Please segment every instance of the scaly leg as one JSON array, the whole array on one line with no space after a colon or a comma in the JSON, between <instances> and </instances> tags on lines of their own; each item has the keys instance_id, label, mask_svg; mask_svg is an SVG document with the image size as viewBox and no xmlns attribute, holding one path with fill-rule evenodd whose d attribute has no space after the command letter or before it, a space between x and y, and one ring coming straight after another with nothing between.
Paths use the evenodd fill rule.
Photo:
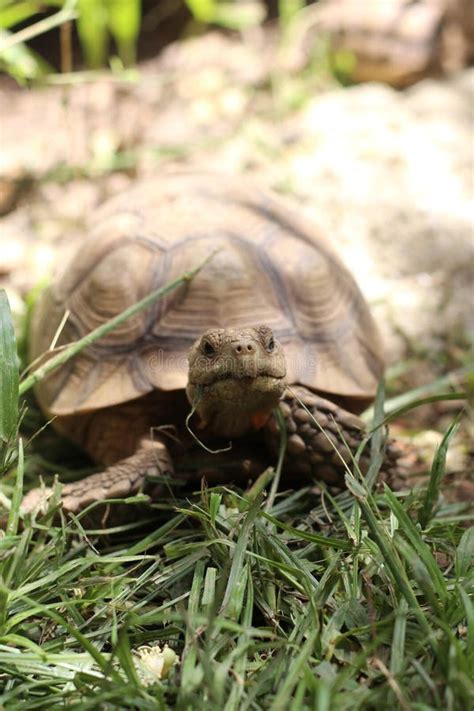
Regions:
<instances>
[{"instance_id":1,"label":"scaly leg","mask_svg":"<svg viewBox=\"0 0 474 711\"><path fill-rule=\"evenodd\" d=\"M159 440L142 439L136 452L132 455L115 463L102 471L75 482L64 485L62 489L62 505L64 511L76 513L92 503L111 498L123 498L131 496L144 489L148 478L158 476L172 476L174 472L172 461L166 445ZM24 497L21 507L23 512L44 511L53 490L49 488L35 488Z\"/></svg>"},{"instance_id":2,"label":"scaly leg","mask_svg":"<svg viewBox=\"0 0 474 711\"><path fill-rule=\"evenodd\" d=\"M344 486L345 464L353 471L353 458L359 445L367 434L364 422L357 416L302 387L295 387L285 393L280 404L280 408L285 420L288 438L285 471L298 476L308 477L313 476L331 485ZM391 483L402 473L399 469L397 460L402 456L402 452L392 443L387 444L381 477ZM276 421L273 417L266 427L267 442L274 453L278 451L280 435ZM362 472L366 473L370 462L370 448L367 447L358 462Z\"/></svg>"}]
</instances>

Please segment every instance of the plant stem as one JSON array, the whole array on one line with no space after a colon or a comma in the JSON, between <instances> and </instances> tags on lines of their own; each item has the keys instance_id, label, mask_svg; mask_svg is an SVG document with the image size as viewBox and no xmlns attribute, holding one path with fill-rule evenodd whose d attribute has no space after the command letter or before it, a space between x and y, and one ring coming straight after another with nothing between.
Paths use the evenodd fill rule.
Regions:
<instances>
[{"instance_id":1,"label":"plant stem","mask_svg":"<svg viewBox=\"0 0 474 711\"><path fill-rule=\"evenodd\" d=\"M50 359L27 377L19 386L19 396L23 394L53 370L62 365L86 347L107 334L126 320L135 315L177 287L192 280L196 274L200 271L215 254L214 251L197 267L164 286L152 292L139 301L105 323L95 329L82 338L69 345Z\"/></svg>"},{"instance_id":2,"label":"plant stem","mask_svg":"<svg viewBox=\"0 0 474 711\"><path fill-rule=\"evenodd\" d=\"M77 18L78 14L74 8L75 2L68 3L58 12L54 15L46 18L32 25L10 35L3 39L0 43L0 53L20 43L25 42L58 26Z\"/></svg>"}]
</instances>

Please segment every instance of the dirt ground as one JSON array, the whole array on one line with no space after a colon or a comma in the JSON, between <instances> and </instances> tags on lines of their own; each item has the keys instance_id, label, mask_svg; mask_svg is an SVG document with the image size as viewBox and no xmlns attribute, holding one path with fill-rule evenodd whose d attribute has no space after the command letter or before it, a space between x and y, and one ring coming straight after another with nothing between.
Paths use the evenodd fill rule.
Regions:
<instances>
[{"instance_id":1,"label":"dirt ground","mask_svg":"<svg viewBox=\"0 0 474 711\"><path fill-rule=\"evenodd\" d=\"M474 251L472 201L474 162L472 135L474 103L474 69L468 69L446 80L426 80L403 92L373 83L343 89L325 71L292 75L281 70L277 50L257 34L242 41L213 33L169 46L161 55L120 76L76 74L75 83L30 90L19 89L4 78L0 84L0 128L2 148L0 158L0 286L6 287L20 331L26 299L74 249L86 234L87 218L96 206L137 179L178 166L252 176L294 202L296 209L310 216L331 241L356 276L373 309L385 341L391 395L431 383L447 373L455 373L450 381L455 388L469 385L470 344L474 334ZM432 448L463 403L448 401L425 406L403 420L401 427L415 431L421 445ZM452 451L452 471L468 471L472 455L472 431L467 417Z\"/></svg>"}]
</instances>

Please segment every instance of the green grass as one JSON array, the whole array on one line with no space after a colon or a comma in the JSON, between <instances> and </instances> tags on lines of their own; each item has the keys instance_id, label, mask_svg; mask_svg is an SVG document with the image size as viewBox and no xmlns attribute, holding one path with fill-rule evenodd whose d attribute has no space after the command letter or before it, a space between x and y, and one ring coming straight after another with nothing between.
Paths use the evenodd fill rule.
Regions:
<instances>
[{"instance_id":1,"label":"green grass","mask_svg":"<svg viewBox=\"0 0 474 711\"><path fill-rule=\"evenodd\" d=\"M16 436L19 418L13 393L18 387L14 340L6 299L2 299L0 353L4 433L2 448L3 491L11 506L4 535L0 537L0 703L7 709L138 709L311 710L398 709L418 711L471 709L473 704L474 635L473 588L474 528L467 528L471 514L465 503L447 503L441 491L447 445L453 431L450 427L435 458L428 488L397 492L374 490L355 468L346 475L348 491L333 498L328 491L322 497L310 487L295 490L271 487L275 474L266 472L248 491L220 487L183 495L178 488L170 498L141 509L136 497L129 502L130 520L113 528L91 528L84 515L52 521L52 511L35 521L23 520L18 511L24 470L28 471L31 454ZM178 659L164 679L155 671L161 660L155 646L168 644ZM381 429L373 437L374 472L378 465ZM381 390L375 410L377 423L383 419ZM155 648L155 656L139 651L142 647Z\"/></svg>"},{"instance_id":2,"label":"green grass","mask_svg":"<svg viewBox=\"0 0 474 711\"><path fill-rule=\"evenodd\" d=\"M69 73L73 63L72 48L72 23L76 26L83 59L88 69L97 69L108 64L119 73L135 64L142 21L142 4L140 0L0 0L0 67L23 85L33 81L42 82L55 71L45 60L30 48L27 42L36 37L59 27L62 69ZM264 21L266 13L264 4L259 1L241 3L224 0L175 0L167 9L178 14L186 6L193 20L194 31L198 32L210 25L236 30L243 30L260 25ZM293 15L299 5L292 0L282 0L280 4L281 14L289 17L288 9L291 5ZM159 6L161 0L156 0L155 11ZM143 10L146 18L147 11Z\"/></svg>"}]
</instances>

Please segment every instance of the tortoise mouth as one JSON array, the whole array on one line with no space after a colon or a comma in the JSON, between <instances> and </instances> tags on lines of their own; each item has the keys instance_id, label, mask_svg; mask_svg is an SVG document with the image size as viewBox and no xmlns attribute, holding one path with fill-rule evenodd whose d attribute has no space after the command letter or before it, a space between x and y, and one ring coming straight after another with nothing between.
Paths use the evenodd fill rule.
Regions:
<instances>
[{"instance_id":1,"label":"tortoise mouth","mask_svg":"<svg viewBox=\"0 0 474 711\"><path fill-rule=\"evenodd\" d=\"M270 401L274 403L272 407L278 402L286 387L286 382L284 378L270 374L262 373L252 377L247 374L224 373L205 383L197 383L189 382L187 389L189 401L194 403L196 396L202 405L212 403L214 408L219 409L223 403L231 403L245 410L260 409L263 403Z\"/></svg>"},{"instance_id":2,"label":"tortoise mouth","mask_svg":"<svg viewBox=\"0 0 474 711\"><path fill-rule=\"evenodd\" d=\"M234 379L240 381L248 382L252 381L256 381L262 378L270 378L276 380L281 380L282 378L278 377L271 373L267 372L260 372L255 375L250 375L247 373L242 373L228 372L217 375L209 384L213 382L225 380L230 380Z\"/></svg>"},{"instance_id":3,"label":"tortoise mouth","mask_svg":"<svg viewBox=\"0 0 474 711\"><path fill-rule=\"evenodd\" d=\"M215 374L213 378L204 383L191 383L195 385L200 385L206 389L212 388L212 386L222 383L230 383L233 381L237 384L259 388L259 386L267 386L271 383L283 383L283 376L276 376L272 373L266 372L260 372L254 375L250 375L247 373L225 372L223 373Z\"/></svg>"},{"instance_id":4,"label":"tortoise mouth","mask_svg":"<svg viewBox=\"0 0 474 711\"><path fill-rule=\"evenodd\" d=\"M230 372L225 372L218 375L210 382L198 384L189 383L187 389L188 399L201 421L202 427L207 429L210 434L220 437L238 437L256 426L255 421L256 415L261 421L266 421L282 396L286 387L285 381L283 377L261 373L255 376Z\"/></svg>"},{"instance_id":5,"label":"tortoise mouth","mask_svg":"<svg viewBox=\"0 0 474 711\"><path fill-rule=\"evenodd\" d=\"M212 403L212 407L218 412L228 406L239 409L243 412L272 408L277 404L285 389L286 385L284 379L273 375L261 374L254 376L231 374L225 374L224 377L220 377L209 383L201 385L201 398L204 405Z\"/></svg>"}]
</instances>

